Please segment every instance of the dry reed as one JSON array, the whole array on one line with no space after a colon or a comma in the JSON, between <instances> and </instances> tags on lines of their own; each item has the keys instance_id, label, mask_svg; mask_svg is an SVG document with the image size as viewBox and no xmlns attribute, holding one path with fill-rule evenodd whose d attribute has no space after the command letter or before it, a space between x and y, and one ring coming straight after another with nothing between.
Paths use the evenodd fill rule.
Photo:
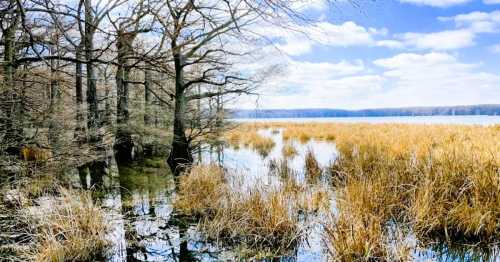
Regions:
<instances>
[{"instance_id":1,"label":"dry reed","mask_svg":"<svg viewBox=\"0 0 500 262\"><path fill-rule=\"evenodd\" d=\"M337 187L337 204L338 212L326 226L327 232L325 240L334 259L343 261L364 260L393 260L398 257L402 260L409 259L407 246L402 243L397 252L390 245L388 224L395 223L409 227L409 231L423 242L436 239L452 243L483 244L499 243L500 237L500 125L489 126L441 125L312 123L294 124L284 123L253 124L253 129L264 128L282 128L284 139L304 141L309 139L334 141L340 155L330 169Z\"/></svg>"}]
</instances>

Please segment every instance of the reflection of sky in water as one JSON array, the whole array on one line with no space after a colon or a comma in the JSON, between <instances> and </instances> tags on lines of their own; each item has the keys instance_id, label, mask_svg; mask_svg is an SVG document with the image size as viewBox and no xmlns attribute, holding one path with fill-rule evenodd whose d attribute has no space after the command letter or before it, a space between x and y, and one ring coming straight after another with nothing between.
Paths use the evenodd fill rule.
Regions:
<instances>
[{"instance_id":1,"label":"reflection of sky in water","mask_svg":"<svg viewBox=\"0 0 500 262\"><path fill-rule=\"evenodd\" d=\"M267 129L258 131L261 136L272 138L275 144L267 156L262 156L252 149L241 146L240 148L236 149L229 147L223 149L223 164L225 168L229 169L232 176L229 178L237 181L229 181L244 187L252 187L255 183L259 183L270 186L277 186L279 183L279 178L269 173L269 162L272 160L283 160L283 155L282 150L284 145L288 143L292 143L298 154L288 158L288 165L298 176L299 180L304 181L305 157L309 149L313 152L316 159L322 168L326 167L337 157L337 152L334 144L327 142L311 140L303 144L297 141L283 141L282 136L282 130L274 130ZM322 229L318 221L304 221L303 223L309 223L313 226L307 236L307 240L300 244L294 258L284 258L285 261L325 261L326 257L322 239ZM217 153L208 151L203 154L203 159L209 162L218 158L213 155Z\"/></svg>"},{"instance_id":2,"label":"reflection of sky in water","mask_svg":"<svg viewBox=\"0 0 500 262\"><path fill-rule=\"evenodd\" d=\"M269 174L269 162L272 160L279 160L283 159L282 148L287 143L291 143L295 148L298 154L287 159L289 167L297 173L299 177L303 178L305 163L305 156L309 149L312 151L321 167L327 167L330 162L334 160L337 154L334 144L327 142L311 140L304 144L297 141L284 142L282 138L282 130L275 130L265 129L258 132L263 136L268 137L273 139L275 145L267 156L262 156L252 149L241 146L240 148L236 149L229 147L223 149L223 161L224 167L228 169L233 173L238 174L238 179L241 179L240 183L250 187L257 182L262 182L267 185L272 185L276 184L276 177ZM205 151L202 158L210 162L217 158L214 156L217 152Z\"/></svg>"}]
</instances>

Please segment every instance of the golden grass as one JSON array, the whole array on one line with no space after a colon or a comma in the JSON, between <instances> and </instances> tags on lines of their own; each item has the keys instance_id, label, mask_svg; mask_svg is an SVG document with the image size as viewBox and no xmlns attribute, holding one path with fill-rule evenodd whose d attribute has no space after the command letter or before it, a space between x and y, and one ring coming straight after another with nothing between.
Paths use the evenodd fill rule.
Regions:
<instances>
[{"instance_id":1,"label":"golden grass","mask_svg":"<svg viewBox=\"0 0 500 262\"><path fill-rule=\"evenodd\" d=\"M322 205L321 200L327 196L325 192L315 193L313 201L305 202L302 195L307 190L292 179L285 179L282 186L270 186L258 183L250 189L244 190L230 190L224 178L224 174L220 168L215 166L197 166L192 169L190 173L180 178L180 184L177 196L174 202L174 207L183 215L194 215L199 217L199 229L208 238L222 243L239 246L246 250L253 250L249 256L262 256L283 255L290 251L304 237L304 229L300 226L299 214L302 209L313 211L320 209Z\"/></svg>"},{"instance_id":2,"label":"golden grass","mask_svg":"<svg viewBox=\"0 0 500 262\"><path fill-rule=\"evenodd\" d=\"M258 129L251 126L246 126L245 124L245 128L240 128L232 130L226 133L225 138L228 143L235 148L242 146L253 149L261 155L265 157L271 152L275 145L273 139L263 136L258 133Z\"/></svg>"},{"instance_id":3,"label":"golden grass","mask_svg":"<svg viewBox=\"0 0 500 262\"><path fill-rule=\"evenodd\" d=\"M184 215L193 216L211 215L218 207L219 209L218 203L227 193L228 188L225 183L223 171L217 165L211 165L207 166L194 166L188 175L183 176L180 180L178 189L178 193L174 202L174 207Z\"/></svg>"},{"instance_id":4,"label":"golden grass","mask_svg":"<svg viewBox=\"0 0 500 262\"><path fill-rule=\"evenodd\" d=\"M297 244L303 237L299 223L298 209L294 202L290 202L290 197L286 192L275 190L264 192L260 190L253 190L246 196L236 194L227 198L221 199L220 206L216 211L213 217L205 217L201 222L199 227L209 238L219 240L233 244L244 244L245 247L256 250L263 251L268 255L281 255L285 254Z\"/></svg>"},{"instance_id":5,"label":"golden grass","mask_svg":"<svg viewBox=\"0 0 500 262\"><path fill-rule=\"evenodd\" d=\"M325 240L335 260L347 261L360 260L407 260L408 247L402 244L397 252L390 246L388 224L393 223L403 224L422 241L437 239L453 243L484 244L498 243L500 239L500 125L489 126L441 125L378 124L306 123L301 124L281 123L253 124L252 129L265 128L282 128L284 139L303 141L307 139L334 141L340 155L330 169L337 187L338 213L330 223L326 223L327 232Z\"/></svg>"},{"instance_id":6,"label":"golden grass","mask_svg":"<svg viewBox=\"0 0 500 262\"><path fill-rule=\"evenodd\" d=\"M304 164L305 170L305 175L307 180L311 183L318 181L321 176L323 172L322 169L319 164L315 157L314 153L312 149L308 149L305 156L305 166Z\"/></svg>"},{"instance_id":7,"label":"golden grass","mask_svg":"<svg viewBox=\"0 0 500 262\"><path fill-rule=\"evenodd\" d=\"M291 158L297 155L298 153L296 149L292 143L286 143L285 145L284 143L282 150L282 154L284 158Z\"/></svg>"},{"instance_id":8,"label":"golden grass","mask_svg":"<svg viewBox=\"0 0 500 262\"><path fill-rule=\"evenodd\" d=\"M107 228L104 218L104 214L102 210L95 205L89 192L78 192L70 190L60 189L60 196L47 203L46 207L33 207L28 215L35 229L36 250L31 255L34 261L93 261L98 258L102 257L108 245L105 235Z\"/></svg>"}]
</instances>

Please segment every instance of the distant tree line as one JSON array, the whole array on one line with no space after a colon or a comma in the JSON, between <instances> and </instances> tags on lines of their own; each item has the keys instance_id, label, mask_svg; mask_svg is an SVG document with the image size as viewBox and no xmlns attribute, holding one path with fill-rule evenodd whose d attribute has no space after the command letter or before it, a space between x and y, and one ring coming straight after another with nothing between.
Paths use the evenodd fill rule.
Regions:
<instances>
[{"instance_id":1,"label":"distant tree line","mask_svg":"<svg viewBox=\"0 0 500 262\"><path fill-rule=\"evenodd\" d=\"M228 114L233 118L297 118L320 117L373 117L396 116L423 116L446 115L500 115L500 105L494 104L486 104L482 105L454 106L426 107L416 107L394 108L367 109L357 110L327 109L273 109L251 110L229 110Z\"/></svg>"}]
</instances>

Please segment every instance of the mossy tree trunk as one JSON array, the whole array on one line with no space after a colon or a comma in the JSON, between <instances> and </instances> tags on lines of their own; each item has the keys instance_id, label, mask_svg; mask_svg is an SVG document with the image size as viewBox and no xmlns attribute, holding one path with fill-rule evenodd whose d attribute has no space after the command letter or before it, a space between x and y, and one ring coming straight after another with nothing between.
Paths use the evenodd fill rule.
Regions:
<instances>
[{"instance_id":1,"label":"mossy tree trunk","mask_svg":"<svg viewBox=\"0 0 500 262\"><path fill-rule=\"evenodd\" d=\"M187 106L187 100L185 92L184 77L184 64L185 60L181 53L177 51L174 55L175 75L175 95L174 118L174 127L171 151L167 161L174 175L179 175L189 166L193 163L193 158L187 137L185 131L186 112ZM172 46L172 50L178 50L178 47L173 42Z\"/></svg>"},{"instance_id":2,"label":"mossy tree trunk","mask_svg":"<svg viewBox=\"0 0 500 262\"><path fill-rule=\"evenodd\" d=\"M98 129L100 126L99 110L97 92L97 82L95 70L94 53L94 44L95 24L91 1L92 0L84 0L84 7L85 11L84 45L86 65L87 81L87 95L86 99L87 103L87 125L90 137L90 142L96 144L100 139L98 133Z\"/></svg>"},{"instance_id":3,"label":"mossy tree trunk","mask_svg":"<svg viewBox=\"0 0 500 262\"><path fill-rule=\"evenodd\" d=\"M118 55L117 60L116 84L117 90L117 128L115 148L116 158L118 162L128 162L133 160L133 151L134 145L131 133L129 129L129 85L130 67L128 64L128 57L132 55L133 53L132 45L137 33L133 32L126 32L125 30L121 30L118 34L117 41L117 51Z\"/></svg>"},{"instance_id":4,"label":"mossy tree trunk","mask_svg":"<svg viewBox=\"0 0 500 262\"><path fill-rule=\"evenodd\" d=\"M10 10L12 14L4 18L7 25L2 31L2 38L4 49L3 77L4 91L1 95L1 110L4 111L4 116L0 125L3 130L1 130L4 135L3 144L7 147L6 150L12 154L18 154L23 138L22 118L21 117L22 98L16 88L15 79L16 66L15 65L15 57L17 52L16 39L16 34L20 21L20 16L18 13L16 1L10 0L8 4Z\"/></svg>"}]
</instances>

